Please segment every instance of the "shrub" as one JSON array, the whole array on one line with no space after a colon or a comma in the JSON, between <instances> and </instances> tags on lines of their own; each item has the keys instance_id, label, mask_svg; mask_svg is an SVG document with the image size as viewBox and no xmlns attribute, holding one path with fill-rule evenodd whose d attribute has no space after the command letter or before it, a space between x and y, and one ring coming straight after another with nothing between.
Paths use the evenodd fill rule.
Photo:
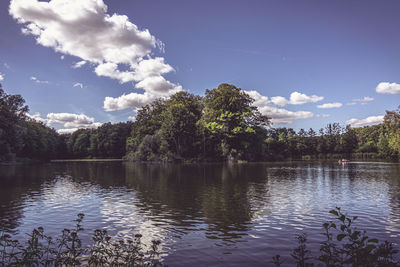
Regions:
<instances>
[{"instance_id":1,"label":"shrub","mask_svg":"<svg viewBox=\"0 0 400 267\"><path fill-rule=\"evenodd\" d=\"M366 231L362 231L354 227L354 223L357 219L357 216L351 217L344 214L338 206L337 208L328 212L335 216L336 221L327 222L323 224L325 240L320 244L320 255L312 258L311 253L306 246L307 239L305 234L297 235L298 243L298 247L294 249L291 255L294 259L297 266L301 267L308 266L327 266L331 267L342 266L356 266L375 267L385 266L389 267L394 266L400 266L400 262L395 260L395 256L399 251L393 248L393 244L387 241L380 243L378 239L369 237ZM282 262L279 255L273 256L273 262L275 266L280 266ZM314 262L322 262L317 264Z\"/></svg>"},{"instance_id":2,"label":"shrub","mask_svg":"<svg viewBox=\"0 0 400 267\"><path fill-rule=\"evenodd\" d=\"M162 266L159 257L159 246L161 242L157 240L153 240L150 250L146 251L141 242L142 235L136 234L133 239L113 241L106 230L95 230L92 236L93 243L84 248L78 233L84 230L81 224L85 214L78 214L75 227L74 229L63 229L59 238L55 239L45 234L43 227L39 227L33 230L31 234L27 234L28 238L25 244L21 244L18 240L14 240L11 236L3 230L0 233L0 266L78 266L82 265L95 266Z\"/></svg>"}]
</instances>

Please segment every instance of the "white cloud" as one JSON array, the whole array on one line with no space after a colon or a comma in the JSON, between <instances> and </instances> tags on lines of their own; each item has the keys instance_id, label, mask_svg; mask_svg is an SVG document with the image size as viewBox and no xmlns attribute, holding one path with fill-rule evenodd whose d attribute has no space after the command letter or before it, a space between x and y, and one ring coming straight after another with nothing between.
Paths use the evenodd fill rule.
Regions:
<instances>
[{"instance_id":1,"label":"white cloud","mask_svg":"<svg viewBox=\"0 0 400 267\"><path fill-rule=\"evenodd\" d=\"M74 83L73 86L74 87L78 87L82 88L85 86L81 83L77 82L78 83Z\"/></svg>"},{"instance_id":2,"label":"white cloud","mask_svg":"<svg viewBox=\"0 0 400 267\"><path fill-rule=\"evenodd\" d=\"M374 100L374 98L370 97L365 97L361 99L360 102L370 102Z\"/></svg>"},{"instance_id":3,"label":"white cloud","mask_svg":"<svg viewBox=\"0 0 400 267\"><path fill-rule=\"evenodd\" d=\"M69 134L74 132L78 130L80 128L71 128L69 129L60 129L56 131L60 134Z\"/></svg>"},{"instance_id":4,"label":"white cloud","mask_svg":"<svg viewBox=\"0 0 400 267\"><path fill-rule=\"evenodd\" d=\"M316 114L315 117L319 117L318 118L320 117L325 118L332 116L329 114Z\"/></svg>"},{"instance_id":5,"label":"white cloud","mask_svg":"<svg viewBox=\"0 0 400 267\"><path fill-rule=\"evenodd\" d=\"M47 114L47 123L48 125L56 123L63 124L64 128L64 129L57 130L60 134L61 132L66 133L70 131L75 131L76 129L87 128L96 128L102 125L102 123L96 122L95 123L94 118L90 117L87 116L83 114L63 113L51 113Z\"/></svg>"},{"instance_id":6,"label":"white cloud","mask_svg":"<svg viewBox=\"0 0 400 267\"><path fill-rule=\"evenodd\" d=\"M355 128L372 125L376 125L382 123L384 120L384 116L371 116L364 119L359 119L353 118L345 122L346 124L351 126L351 127Z\"/></svg>"},{"instance_id":7,"label":"white cloud","mask_svg":"<svg viewBox=\"0 0 400 267\"><path fill-rule=\"evenodd\" d=\"M62 60L64 60L65 56L63 55L59 58Z\"/></svg>"},{"instance_id":8,"label":"white cloud","mask_svg":"<svg viewBox=\"0 0 400 267\"><path fill-rule=\"evenodd\" d=\"M80 68L87 63L85 60L81 60L83 61L76 62L72 67L72 68L77 69L75 68Z\"/></svg>"},{"instance_id":9,"label":"white cloud","mask_svg":"<svg viewBox=\"0 0 400 267\"><path fill-rule=\"evenodd\" d=\"M277 108L272 104L275 104L272 100L270 101L267 96L262 96L259 92L255 91L246 91L246 93L250 95L255 100L254 104L263 115L266 115L271 118L272 122L275 124L291 124L294 120L310 118L314 117L314 113L307 111L291 111L281 108Z\"/></svg>"},{"instance_id":10,"label":"white cloud","mask_svg":"<svg viewBox=\"0 0 400 267\"><path fill-rule=\"evenodd\" d=\"M10 69L10 66L6 63L3 64L6 69Z\"/></svg>"},{"instance_id":11,"label":"white cloud","mask_svg":"<svg viewBox=\"0 0 400 267\"><path fill-rule=\"evenodd\" d=\"M42 118L40 114L40 113L37 112L33 114L34 115L27 113L26 112L26 116L37 121L42 122L46 124L47 124L47 119Z\"/></svg>"},{"instance_id":12,"label":"white cloud","mask_svg":"<svg viewBox=\"0 0 400 267\"><path fill-rule=\"evenodd\" d=\"M290 96L290 104L297 105L305 104L308 103L312 103L320 101L324 99L325 98L321 96L311 95L313 96L308 96L304 94L297 92L293 92Z\"/></svg>"},{"instance_id":13,"label":"white cloud","mask_svg":"<svg viewBox=\"0 0 400 267\"><path fill-rule=\"evenodd\" d=\"M400 94L400 84L395 83L381 82L381 84L380 82L376 88L376 92L384 94Z\"/></svg>"},{"instance_id":14,"label":"white cloud","mask_svg":"<svg viewBox=\"0 0 400 267\"><path fill-rule=\"evenodd\" d=\"M4 80L4 76L1 72L0 74L0 81L3 81Z\"/></svg>"},{"instance_id":15,"label":"white cloud","mask_svg":"<svg viewBox=\"0 0 400 267\"><path fill-rule=\"evenodd\" d=\"M23 31L27 34L34 35L38 43L44 46L53 48L59 52L75 56L91 62L100 63L105 62L124 63L128 64L132 63L136 63L138 59L142 58L150 53L152 48L156 46L156 40L147 29L139 31L138 27L129 21L127 16L115 14L111 15L107 14L107 7L102 0L52 0L48 2L33 0L11 0L9 8L9 12L19 23L24 24Z\"/></svg>"},{"instance_id":16,"label":"white cloud","mask_svg":"<svg viewBox=\"0 0 400 267\"><path fill-rule=\"evenodd\" d=\"M282 106L282 107L288 105L286 104L296 105L300 105L308 103L312 103L320 101L324 99L324 97L315 95L309 96L305 94L296 91L292 93L291 92L290 98L289 100L284 97L280 96L276 96L271 98L271 100L275 105Z\"/></svg>"},{"instance_id":17,"label":"white cloud","mask_svg":"<svg viewBox=\"0 0 400 267\"><path fill-rule=\"evenodd\" d=\"M359 103L362 105L365 105L374 100L374 98L366 96L361 99L353 99L352 102L347 103L346 105L355 105Z\"/></svg>"},{"instance_id":18,"label":"white cloud","mask_svg":"<svg viewBox=\"0 0 400 267\"><path fill-rule=\"evenodd\" d=\"M276 97L271 97L271 101L276 105L280 106L284 106L288 104L289 104L290 101L285 98L286 97L278 96L274 96Z\"/></svg>"},{"instance_id":19,"label":"white cloud","mask_svg":"<svg viewBox=\"0 0 400 267\"><path fill-rule=\"evenodd\" d=\"M121 96L116 98L110 97L106 97L104 101L104 106L103 106L106 111L112 111L125 109L130 108L139 108L157 99L158 97L159 96L153 94L149 94L148 92L143 93L145 94L132 93L124 95Z\"/></svg>"},{"instance_id":20,"label":"white cloud","mask_svg":"<svg viewBox=\"0 0 400 267\"><path fill-rule=\"evenodd\" d=\"M135 88L145 89L145 93L140 97L133 93L140 101L129 101L133 104L148 104L144 100L154 99L156 92L165 96L182 89L182 87L166 80L162 75L174 71L173 67L164 62L164 58L160 57L152 58L152 50L157 47L164 53L165 45L149 33L148 29L140 29L124 15L114 14L107 14L107 7L102 0L51 0L47 2L35 0L11 0L9 12L19 23L23 24L23 34L32 35L36 38L37 43L46 47L50 47L63 54L75 56L82 59L73 66L80 67L88 61L95 66L95 73L99 76L103 76L115 79L122 83L131 82L136 82ZM126 99L126 94L118 98L106 97L103 106L108 107L108 102L119 103L126 103L118 99ZM110 111L128 108L137 108L138 106L132 105L114 106L114 108L105 108Z\"/></svg>"},{"instance_id":21,"label":"white cloud","mask_svg":"<svg viewBox=\"0 0 400 267\"><path fill-rule=\"evenodd\" d=\"M62 129L58 129L57 132L62 133L70 133L79 129L86 128L97 128L103 124L95 121L94 118L88 116L83 114L63 113L51 113L47 114L46 119L41 117L40 113L36 113L32 115L28 113L26 115L30 118L43 123L47 124L49 126L53 124L62 124L64 128Z\"/></svg>"},{"instance_id":22,"label":"white cloud","mask_svg":"<svg viewBox=\"0 0 400 267\"><path fill-rule=\"evenodd\" d=\"M326 103L319 105L317 105L317 108L323 109L338 108L342 107L343 104L338 102L334 102L336 103Z\"/></svg>"},{"instance_id":23,"label":"white cloud","mask_svg":"<svg viewBox=\"0 0 400 267\"><path fill-rule=\"evenodd\" d=\"M42 84L49 84L49 81L41 80L40 80L36 77L35 76L31 76L30 79L31 80L37 83Z\"/></svg>"},{"instance_id":24,"label":"white cloud","mask_svg":"<svg viewBox=\"0 0 400 267\"><path fill-rule=\"evenodd\" d=\"M129 116L128 119L134 121L136 120L136 116Z\"/></svg>"}]
</instances>

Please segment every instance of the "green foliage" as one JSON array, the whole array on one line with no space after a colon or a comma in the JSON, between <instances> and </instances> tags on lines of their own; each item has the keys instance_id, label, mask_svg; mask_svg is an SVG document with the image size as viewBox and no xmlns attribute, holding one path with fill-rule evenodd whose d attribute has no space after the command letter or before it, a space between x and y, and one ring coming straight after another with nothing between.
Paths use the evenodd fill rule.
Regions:
<instances>
[{"instance_id":1,"label":"green foliage","mask_svg":"<svg viewBox=\"0 0 400 267\"><path fill-rule=\"evenodd\" d=\"M232 156L235 152L241 154L245 151L245 145L242 141L249 141L256 133L257 127L270 125L269 119L265 116L261 115L256 108L252 106L254 100L246 93L233 85L227 84L220 84L216 89L210 90L206 90L206 94L204 100L204 108L202 117L200 122L211 138L218 140L221 147L222 157Z\"/></svg>"},{"instance_id":2,"label":"green foliage","mask_svg":"<svg viewBox=\"0 0 400 267\"><path fill-rule=\"evenodd\" d=\"M17 240L13 240L12 236L0 229L0 266L79 266L83 265L88 266L163 266L160 261L159 248L161 242L158 240L153 240L150 249L145 250L145 246L141 243L141 239L142 235L136 234L133 239L121 240L113 241L111 237L106 230L96 229L91 237L93 242L84 248L79 234L84 230L82 226L84 214L79 213L75 222L75 227L72 229L63 229L59 238L52 237L45 234L43 227L39 227L27 235L27 239L25 243L21 243Z\"/></svg>"},{"instance_id":3,"label":"green foliage","mask_svg":"<svg viewBox=\"0 0 400 267\"><path fill-rule=\"evenodd\" d=\"M163 121L162 121L160 134L162 138L166 143L170 152L181 158L193 158L198 156L201 143L201 138L197 123L201 117L202 107L201 98L186 92L178 92L165 102L166 107L162 114Z\"/></svg>"},{"instance_id":4,"label":"green foliage","mask_svg":"<svg viewBox=\"0 0 400 267\"><path fill-rule=\"evenodd\" d=\"M305 234L297 235L298 245L291 254L295 261L297 266L318 266L315 261L323 263L323 266L335 267L338 266L389 266L399 266L400 262L395 259L398 250L394 249L393 244L387 241L380 243L378 239L369 237L366 231L362 231L353 226L358 217L357 216L351 217L343 213L339 207L328 212L335 216L335 221L326 222L323 225L325 239L320 246L320 255L312 258L311 253L306 246L307 240ZM273 258L274 266L281 266L277 260L278 255Z\"/></svg>"},{"instance_id":5,"label":"green foliage","mask_svg":"<svg viewBox=\"0 0 400 267\"><path fill-rule=\"evenodd\" d=\"M0 83L0 157L8 153L15 153L19 151L23 145L21 138L22 131L21 127L20 122L24 120L26 112L28 112L28 106L24 105L25 101L20 95L10 95L5 93Z\"/></svg>"},{"instance_id":6,"label":"green foliage","mask_svg":"<svg viewBox=\"0 0 400 267\"><path fill-rule=\"evenodd\" d=\"M258 161L300 159L331 159L356 157L363 158L382 158L394 160L400 159L400 110L387 111L383 124L358 128L342 127L337 123L331 123L320 129L318 134L312 129L307 130L301 129L296 133L292 128L266 128L270 123L269 118L261 114L253 105L254 100L241 89L229 84L223 83L213 90L207 90L204 98L185 92L179 92L173 95L167 100L158 99L138 110L135 122L115 123L106 123L96 129L81 129L67 135L60 135L54 130L41 123L25 117L28 109L20 95L8 95L0 88L0 161L18 158L58 159L65 158L122 158L141 161L210 161L231 160Z\"/></svg>"},{"instance_id":7,"label":"green foliage","mask_svg":"<svg viewBox=\"0 0 400 267\"><path fill-rule=\"evenodd\" d=\"M124 123L118 123L116 124L106 123L95 129L80 129L67 136L66 144L67 148L67 157L72 158L122 158L126 153L126 141L131 131L132 125L131 121Z\"/></svg>"}]
</instances>

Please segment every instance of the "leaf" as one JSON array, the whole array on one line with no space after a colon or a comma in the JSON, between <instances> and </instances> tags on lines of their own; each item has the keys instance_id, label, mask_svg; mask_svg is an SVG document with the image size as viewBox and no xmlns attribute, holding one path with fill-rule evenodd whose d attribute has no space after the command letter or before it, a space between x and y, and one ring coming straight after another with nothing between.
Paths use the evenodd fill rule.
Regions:
<instances>
[{"instance_id":1,"label":"leaf","mask_svg":"<svg viewBox=\"0 0 400 267\"><path fill-rule=\"evenodd\" d=\"M335 210L330 210L329 213L330 213L337 216L339 215L337 211Z\"/></svg>"},{"instance_id":2,"label":"leaf","mask_svg":"<svg viewBox=\"0 0 400 267\"><path fill-rule=\"evenodd\" d=\"M344 234L340 234L338 235L337 236L337 240L340 241L345 237L347 236Z\"/></svg>"},{"instance_id":3,"label":"leaf","mask_svg":"<svg viewBox=\"0 0 400 267\"><path fill-rule=\"evenodd\" d=\"M340 229L342 230L340 231L344 231L346 228L346 226L345 225L341 225Z\"/></svg>"},{"instance_id":4,"label":"leaf","mask_svg":"<svg viewBox=\"0 0 400 267\"><path fill-rule=\"evenodd\" d=\"M371 244L368 245L364 248L369 252L376 248L376 246Z\"/></svg>"},{"instance_id":5,"label":"leaf","mask_svg":"<svg viewBox=\"0 0 400 267\"><path fill-rule=\"evenodd\" d=\"M378 243L379 242L378 239L374 238L370 239L367 241L373 243Z\"/></svg>"},{"instance_id":6,"label":"leaf","mask_svg":"<svg viewBox=\"0 0 400 267\"><path fill-rule=\"evenodd\" d=\"M337 229L337 227L335 223L331 223L331 227Z\"/></svg>"}]
</instances>

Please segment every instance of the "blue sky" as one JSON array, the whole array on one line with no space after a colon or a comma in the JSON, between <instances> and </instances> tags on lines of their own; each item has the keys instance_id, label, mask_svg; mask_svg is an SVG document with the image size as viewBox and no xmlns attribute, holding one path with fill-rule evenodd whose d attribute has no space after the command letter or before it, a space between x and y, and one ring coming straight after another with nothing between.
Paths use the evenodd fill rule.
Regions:
<instances>
[{"instance_id":1,"label":"blue sky","mask_svg":"<svg viewBox=\"0 0 400 267\"><path fill-rule=\"evenodd\" d=\"M177 91L184 90L200 95L224 82L231 83L250 93L261 112L273 118L274 127L285 126L297 129L311 127L318 129L330 122L359 126L380 123L386 110L395 110L400 103L400 5L399 1L195 1L52 0L40 2L36 0L13 0L0 2L0 81L7 93L21 94L29 105L32 116L63 132L70 132L78 128L95 127L105 122L117 122L133 119L136 109L158 97L167 97Z\"/></svg>"}]
</instances>

